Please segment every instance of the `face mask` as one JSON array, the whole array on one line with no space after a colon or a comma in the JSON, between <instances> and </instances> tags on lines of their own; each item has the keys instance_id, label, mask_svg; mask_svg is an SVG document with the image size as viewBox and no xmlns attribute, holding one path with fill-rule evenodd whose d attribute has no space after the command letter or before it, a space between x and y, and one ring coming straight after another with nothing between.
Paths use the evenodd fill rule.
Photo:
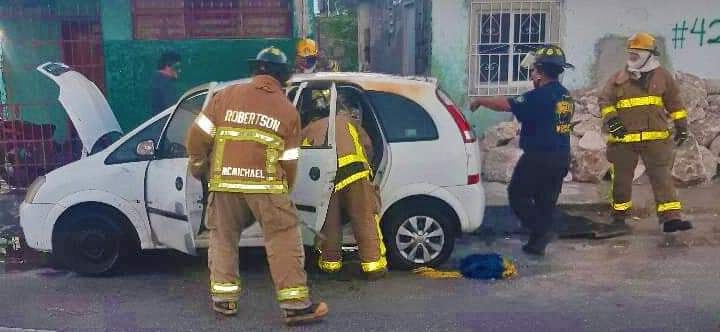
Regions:
<instances>
[{"instance_id":1,"label":"face mask","mask_svg":"<svg viewBox=\"0 0 720 332\"><path fill-rule=\"evenodd\" d=\"M628 68L633 71L638 71L648 62L650 57L651 57L651 53L647 51L643 51L637 50L639 51L633 51L629 54L635 54L634 59L628 59L627 62Z\"/></svg>"}]
</instances>

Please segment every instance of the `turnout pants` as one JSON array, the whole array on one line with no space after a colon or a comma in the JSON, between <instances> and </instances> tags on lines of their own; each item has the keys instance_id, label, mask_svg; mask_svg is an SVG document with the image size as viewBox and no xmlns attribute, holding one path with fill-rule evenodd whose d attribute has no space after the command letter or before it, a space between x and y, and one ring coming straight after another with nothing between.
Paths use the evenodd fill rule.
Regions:
<instances>
[{"instance_id":1,"label":"turnout pants","mask_svg":"<svg viewBox=\"0 0 720 332\"><path fill-rule=\"evenodd\" d=\"M660 223L675 219L680 219L682 207L678 199L671 172L673 163L673 141L669 139L630 143L609 143L607 149L607 159L612 165L611 173L612 177L612 214L615 219L622 219L630 214L632 206L632 185L634 172L640 156L645 164L653 191L656 204L656 210Z\"/></svg>"},{"instance_id":2,"label":"turnout pants","mask_svg":"<svg viewBox=\"0 0 720 332\"><path fill-rule=\"evenodd\" d=\"M263 231L268 262L280 305L283 309L295 309L304 308L310 305L309 292L304 264L305 257L296 209L287 194L250 194L211 192L208 201L208 216L206 224L210 237L208 253L211 285L211 296L214 301L238 301L241 292L238 263L238 244L243 230L252 224L253 219L259 222Z\"/></svg>"},{"instance_id":3,"label":"turnout pants","mask_svg":"<svg viewBox=\"0 0 720 332\"><path fill-rule=\"evenodd\" d=\"M333 193L330 200L326 220L321 232L327 239L320 244L321 254L318 264L321 270L328 272L338 272L342 267L342 255L341 251L342 239L342 218L344 214L349 217L352 229L358 244L362 268L364 272L371 273L386 269L387 263L385 256L386 252L379 224L379 213L380 205L379 196L374 185L366 179L362 179L351 184L339 191Z\"/></svg>"},{"instance_id":4,"label":"turnout pants","mask_svg":"<svg viewBox=\"0 0 720 332\"><path fill-rule=\"evenodd\" d=\"M565 177L568 173L570 156L565 153L525 152L521 157L516 166L508 190L508 195L511 208L521 221L523 226L533 235L540 236L552 230L554 221L553 216L556 205Z\"/></svg>"}]
</instances>

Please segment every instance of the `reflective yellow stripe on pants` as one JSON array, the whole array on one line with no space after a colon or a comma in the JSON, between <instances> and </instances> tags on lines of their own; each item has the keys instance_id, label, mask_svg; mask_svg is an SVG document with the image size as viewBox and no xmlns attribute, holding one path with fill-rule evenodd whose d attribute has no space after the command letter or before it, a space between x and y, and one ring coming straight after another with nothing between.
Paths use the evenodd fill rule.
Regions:
<instances>
[{"instance_id":1,"label":"reflective yellow stripe on pants","mask_svg":"<svg viewBox=\"0 0 720 332\"><path fill-rule=\"evenodd\" d=\"M674 202L668 202L660 204L658 204L657 209L657 211L661 213L664 212L676 210L681 210L682 206L681 202L677 201L672 201Z\"/></svg>"},{"instance_id":2,"label":"reflective yellow stripe on pants","mask_svg":"<svg viewBox=\"0 0 720 332\"><path fill-rule=\"evenodd\" d=\"M309 288L302 286L298 287L288 288L282 289L277 292L277 300L281 302L288 301L301 300L305 300L309 298Z\"/></svg>"},{"instance_id":3,"label":"reflective yellow stripe on pants","mask_svg":"<svg viewBox=\"0 0 720 332\"><path fill-rule=\"evenodd\" d=\"M240 281L232 282L212 282L211 280L210 290L213 300L236 300L240 295L241 290Z\"/></svg>"},{"instance_id":4,"label":"reflective yellow stripe on pants","mask_svg":"<svg viewBox=\"0 0 720 332\"><path fill-rule=\"evenodd\" d=\"M623 138L618 138L610 135L607 139L608 143L635 143L644 141L661 140L666 139L670 137L669 131L645 131L643 132L626 134Z\"/></svg>"},{"instance_id":5,"label":"reflective yellow stripe on pants","mask_svg":"<svg viewBox=\"0 0 720 332\"><path fill-rule=\"evenodd\" d=\"M342 268L342 262L340 261L326 261L321 258L318 261L318 265L319 267L322 271L332 273L340 271Z\"/></svg>"}]
</instances>

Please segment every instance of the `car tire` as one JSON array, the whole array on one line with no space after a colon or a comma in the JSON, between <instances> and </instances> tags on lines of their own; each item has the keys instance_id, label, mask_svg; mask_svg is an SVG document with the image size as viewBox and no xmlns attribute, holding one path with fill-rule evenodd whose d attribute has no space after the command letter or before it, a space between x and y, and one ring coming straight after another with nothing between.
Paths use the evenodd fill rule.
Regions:
<instances>
[{"instance_id":1,"label":"car tire","mask_svg":"<svg viewBox=\"0 0 720 332\"><path fill-rule=\"evenodd\" d=\"M83 209L70 214L58 230L53 240L53 255L62 266L79 274L95 276L110 274L116 268L124 250L123 245L127 244L122 228L114 217L118 215L107 209Z\"/></svg>"},{"instance_id":2,"label":"car tire","mask_svg":"<svg viewBox=\"0 0 720 332\"><path fill-rule=\"evenodd\" d=\"M436 267L446 262L454 249L456 234L452 216L431 205L411 207L396 211L387 216L383 223L384 241L386 245L389 263L392 269L408 270L423 266Z\"/></svg>"}]
</instances>

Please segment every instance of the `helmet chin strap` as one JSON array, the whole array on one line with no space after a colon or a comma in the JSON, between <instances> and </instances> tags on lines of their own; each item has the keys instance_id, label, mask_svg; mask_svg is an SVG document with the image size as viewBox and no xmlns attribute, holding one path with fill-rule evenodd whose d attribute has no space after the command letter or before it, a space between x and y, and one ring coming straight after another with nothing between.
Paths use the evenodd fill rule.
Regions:
<instances>
[{"instance_id":1,"label":"helmet chin strap","mask_svg":"<svg viewBox=\"0 0 720 332\"><path fill-rule=\"evenodd\" d=\"M648 51L639 51L634 53L638 55L645 58L644 60L641 59L637 61L628 61L628 66L631 71L639 71L646 66L651 59L652 58L652 54Z\"/></svg>"}]
</instances>

